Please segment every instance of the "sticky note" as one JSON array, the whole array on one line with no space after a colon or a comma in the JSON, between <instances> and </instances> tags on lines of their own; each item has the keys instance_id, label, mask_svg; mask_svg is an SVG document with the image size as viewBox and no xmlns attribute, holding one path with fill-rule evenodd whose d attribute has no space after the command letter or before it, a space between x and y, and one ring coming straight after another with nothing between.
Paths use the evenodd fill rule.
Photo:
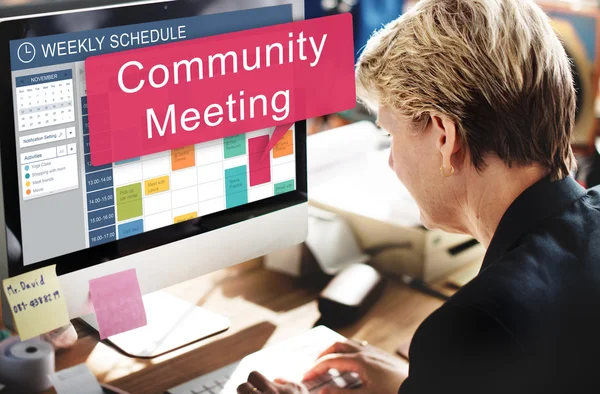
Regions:
<instances>
[{"instance_id":1,"label":"sticky note","mask_svg":"<svg viewBox=\"0 0 600 394\"><path fill-rule=\"evenodd\" d=\"M70 320L65 298L56 275L56 266L53 265L3 280L3 287L6 297L11 309L18 333L22 341L29 339L69 324Z\"/></svg>"},{"instance_id":2,"label":"sticky note","mask_svg":"<svg viewBox=\"0 0 600 394\"><path fill-rule=\"evenodd\" d=\"M116 188L117 212L118 220L121 221L130 219L142 216L143 212L142 193L142 186L140 182L135 184L129 185Z\"/></svg>"},{"instance_id":3,"label":"sticky note","mask_svg":"<svg viewBox=\"0 0 600 394\"><path fill-rule=\"evenodd\" d=\"M169 190L169 175L160 177L148 180L145 181L145 195L149 195L162 192Z\"/></svg>"},{"instance_id":4,"label":"sticky note","mask_svg":"<svg viewBox=\"0 0 600 394\"><path fill-rule=\"evenodd\" d=\"M190 145L192 146L188 146L172 150L171 154L172 166L172 170L174 171L195 166L195 145Z\"/></svg>"},{"instance_id":5,"label":"sticky note","mask_svg":"<svg viewBox=\"0 0 600 394\"><path fill-rule=\"evenodd\" d=\"M224 138L224 158L226 159L246 154L246 134L240 134L233 136Z\"/></svg>"},{"instance_id":6,"label":"sticky note","mask_svg":"<svg viewBox=\"0 0 600 394\"><path fill-rule=\"evenodd\" d=\"M270 155L263 154L269 142L269 135L249 139L248 143L249 158L248 156L250 172L249 176L250 180L250 187L267 183L271 181L271 168Z\"/></svg>"},{"instance_id":7,"label":"sticky note","mask_svg":"<svg viewBox=\"0 0 600 394\"><path fill-rule=\"evenodd\" d=\"M183 214L185 215L176 216L174 219L174 224L176 224L189 220L193 219L197 217L197 212L191 212L193 213Z\"/></svg>"},{"instance_id":8,"label":"sticky note","mask_svg":"<svg viewBox=\"0 0 600 394\"><path fill-rule=\"evenodd\" d=\"M143 219L140 219L135 221L123 223L118 226L118 231L119 239L127 238L128 237L143 233L144 226Z\"/></svg>"},{"instance_id":9,"label":"sticky note","mask_svg":"<svg viewBox=\"0 0 600 394\"><path fill-rule=\"evenodd\" d=\"M135 268L125 271L90 280L89 284L91 297L96 315L101 340L111 336L147 325L147 321L146 314Z\"/></svg>"},{"instance_id":10,"label":"sticky note","mask_svg":"<svg viewBox=\"0 0 600 394\"><path fill-rule=\"evenodd\" d=\"M277 143L273 149L273 157L278 158L286 156L293 154L294 150L294 139L293 130L289 129L286 133L282 139Z\"/></svg>"},{"instance_id":11,"label":"sticky note","mask_svg":"<svg viewBox=\"0 0 600 394\"><path fill-rule=\"evenodd\" d=\"M248 203L247 168L245 165L225 170L226 205L227 209Z\"/></svg>"},{"instance_id":12,"label":"sticky note","mask_svg":"<svg viewBox=\"0 0 600 394\"><path fill-rule=\"evenodd\" d=\"M275 184L274 187L274 194L277 195L287 193L293 191L295 187L295 182L293 179L291 180Z\"/></svg>"}]
</instances>

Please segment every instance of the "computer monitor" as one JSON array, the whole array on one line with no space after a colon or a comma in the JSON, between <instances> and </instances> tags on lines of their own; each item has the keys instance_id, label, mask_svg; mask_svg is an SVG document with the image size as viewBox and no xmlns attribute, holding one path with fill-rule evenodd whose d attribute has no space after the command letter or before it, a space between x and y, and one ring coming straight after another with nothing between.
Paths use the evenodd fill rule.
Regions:
<instances>
[{"instance_id":1,"label":"computer monitor","mask_svg":"<svg viewBox=\"0 0 600 394\"><path fill-rule=\"evenodd\" d=\"M93 326L93 309L89 295L89 280L132 268L136 269L142 293L146 294L304 241L307 231L306 127L305 121L294 123L288 147L277 154L271 154L268 175L258 184L249 182L250 165L247 145L254 138L270 134L274 129L257 130L231 137L97 167L91 164L87 113L85 60L89 56L290 22L303 18L303 0L189 0L141 2L48 0L33 2L31 7L19 8L19 15L9 17L11 2L3 3L0 24L0 150L2 188L0 218L6 225L0 227L0 278L11 277L49 265L55 265L71 318L86 316ZM3 322L12 328L11 312L3 295ZM168 33L182 29L187 33L178 36ZM225 322L216 326L227 328Z\"/></svg>"}]
</instances>

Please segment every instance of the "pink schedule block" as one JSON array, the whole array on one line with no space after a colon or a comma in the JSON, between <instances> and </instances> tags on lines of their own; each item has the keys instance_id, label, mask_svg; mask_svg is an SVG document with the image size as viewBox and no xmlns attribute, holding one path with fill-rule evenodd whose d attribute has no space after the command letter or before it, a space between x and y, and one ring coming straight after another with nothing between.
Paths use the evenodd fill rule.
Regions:
<instances>
[{"instance_id":1,"label":"pink schedule block","mask_svg":"<svg viewBox=\"0 0 600 394\"><path fill-rule=\"evenodd\" d=\"M129 270L90 280L89 285L91 298L96 314L101 340L114 335L135 329L146 325L147 321L146 314L135 268Z\"/></svg>"},{"instance_id":2,"label":"pink schedule block","mask_svg":"<svg viewBox=\"0 0 600 394\"><path fill-rule=\"evenodd\" d=\"M270 136L267 135L254 138L248 140L250 183L250 187L267 183L271 181L271 177L270 154L264 155L265 150L269 143Z\"/></svg>"}]
</instances>

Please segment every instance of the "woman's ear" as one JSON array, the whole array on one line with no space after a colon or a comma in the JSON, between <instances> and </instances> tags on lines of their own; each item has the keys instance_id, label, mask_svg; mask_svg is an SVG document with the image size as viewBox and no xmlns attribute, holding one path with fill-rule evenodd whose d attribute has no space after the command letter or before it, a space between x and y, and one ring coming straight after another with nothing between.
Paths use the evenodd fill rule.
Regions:
<instances>
[{"instance_id":1,"label":"woman's ear","mask_svg":"<svg viewBox=\"0 0 600 394\"><path fill-rule=\"evenodd\" d=\"M433 131L437 137L436 139L437 145L437 149L439 150L442 157L442 164L446 172L449 172L453 165L459 163L460 161L456 159L455 155L459 152L461 148L457 132L456 123L445 115L433 114L431 116Z\"/></svg>"}]
</instances>

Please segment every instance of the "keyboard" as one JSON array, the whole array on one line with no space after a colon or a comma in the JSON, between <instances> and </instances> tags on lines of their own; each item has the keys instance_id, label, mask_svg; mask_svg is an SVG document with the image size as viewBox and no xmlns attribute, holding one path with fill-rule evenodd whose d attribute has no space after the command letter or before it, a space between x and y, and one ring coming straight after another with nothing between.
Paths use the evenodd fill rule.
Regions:
<instances>
[{"instance_id":1,"label":"keyboard","mask_svg":"<svg viewBox=\"0 0 600 394\"><path fill-rule=\"evenodd\" d=\"M263 349L227 366L179 385L168 390L165 394L237 394L237 387L246 381L251 371L258 371L269 379L282 378L291 381L301 382L304 373L312 366L320 353L336 342L346 340L343 336L323 326L318 326L301 335L279 344ZM335 370L330 370L327 374L314 380L303 383L311 394L317 394L323 388L329 386L351 388L360 387L361 383L357 373L341 373Z\"/></svg>"}]
</instances>

